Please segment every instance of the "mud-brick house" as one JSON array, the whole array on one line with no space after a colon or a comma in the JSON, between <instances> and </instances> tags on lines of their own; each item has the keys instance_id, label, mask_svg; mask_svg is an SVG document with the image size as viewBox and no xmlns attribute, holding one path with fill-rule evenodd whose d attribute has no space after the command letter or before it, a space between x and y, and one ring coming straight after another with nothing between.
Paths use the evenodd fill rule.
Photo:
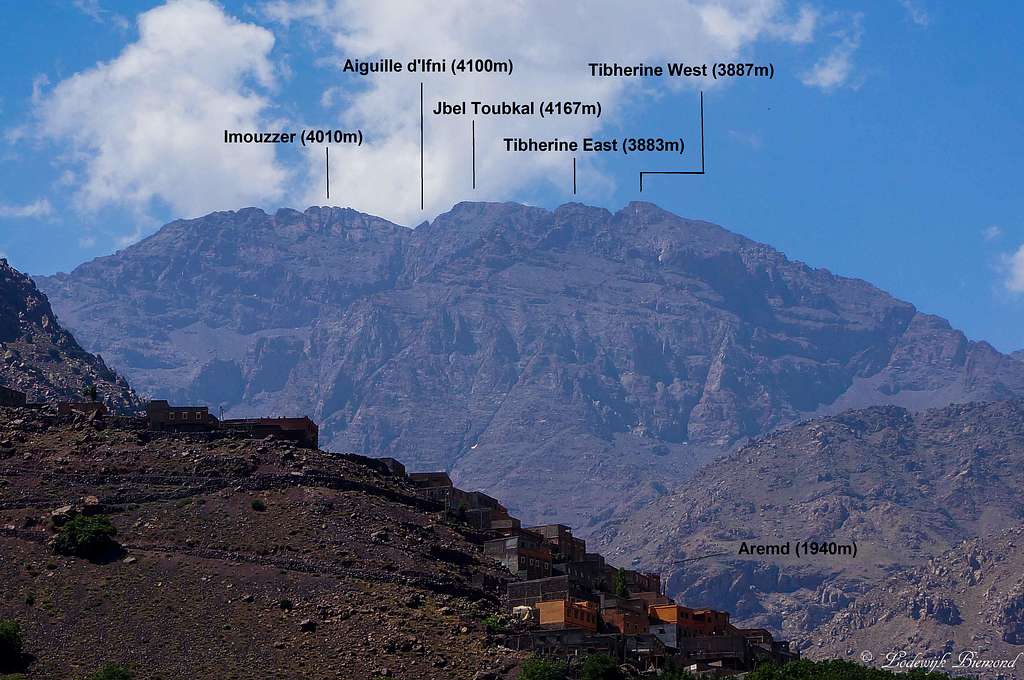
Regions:
<instances>
[{"instance_id":1,"label":"mud-brick house","mask_svg":"<svg viewBox=\"0 0 1024 680\"><path fill-rule=\"evenodd\" d=\"M610 590L613 580L609 575L609 569L602 555L595 553L585 553L584 559L576 561L567 561L556 563L553 568L555 574L564 574L574 578L591 590ZM610 573L614 575L614 569Z\"/></svg>"},{"instance_id":2,"label":"mud-brick house","mask_svg":"<svg viewBox=\"0 0 1024 680\"><path fill-rule=\"evenodd\" d=\"M59 415L82 415L88 417L100 416L105 416L108 411L106 405L101 402L58 402L57 409Z\"/></svg>"},{"instance_id":3,"label":"mud-brick house","mask_svg":"<svg viewBox=\"0 0 1024 680\"><path fill-rule=\"evenodd\" d=\"M148 429L156 431L208 431L216 428L218 423L217 418L210 414L207 406L192 405L184 406L171 406L167 400L152 400L147 403L145 411Z\"/></svg>"},{"instance_id":4,"label":"mud-brick house","mask_svg":"<svg viewBox=\"0 0 1024 680\"><path fill-rule=\"evenodd\" d=\"M581 600L593 597L590 590L571 577L562 575L548 578L514 582L508 584L507 591L509 609L519 606L528 606L532 607L543 601L564 600Z\"/></svg>"},{"instance_id":5,"label":"mud-brick house","mask_svg":"<svg viewBox=\"0 0 1024 680\"><path fill-rule=\"evenodd\" d=\"M26 403L26 393L0 385L0 406L11 407L23 407Z\"/></svg>"},{"instance_id":6,"label":"mud-brick house","mask_svg":"<svg viewBox=\"0 0 1024 680\"><path fill-rule=\"evenodd\" d=\"M293 441L302 446L309 448L318 448L318 425L305 415L300 417L276 417L241 419L226 419L220 423L221 428L243 432L256 436L270 436L274 438Z\"/></svg>"},{"instance_id":7,"label":"mud-brick house","mask_svg":"<svg viewBox=\"0 0 1024 680\"><path fill-rule=\"evenodd\" d=\"M586 555L586 545L584 540L573 536L571 528L560 523L528 527L529 530L542 535L551 547L555 561L560 562L580 562L584 560Z\"/></svg>"},{"instance_id":8,"label":"mud-brick house","mask_svg":"<svg viewBox=\"0 0 1024 680\"><path fill-rule=\"evenodd\" d=\"M584 600L556 600L536 603L536 608L539 614L539 623L541 627L558 629L575 628L592 632L596 632L598 628L599 615L596 605L592 602Z\"/></svg>"},{"instance_id":9,"label":"mud-brick house","mask_svg":"<svg viewBox=\"0 0 1024 680\"><path fill-rule=\"evenodd\" d=\"M422 498L442 504L447 509L453 510L458 507L460 502L464 502L464 493L455 487L448 473L441 471L437 472L416 472L408 474L408 478L416 489L416 493Z\"/></svg>"},{"instance_id":10,"label":"mud-brick house","mask_svg":"<svg viewBox=\"0 0 1024 680\"><path fill-rule=\"evenodd\" d=\"M375 459L381 462L392 476L401 477L407 477L407 472L403 463L392 457L383 457Z\"/></svg>"},{"instance_id":11,"label":"mud-brick house","mask_svg":"<svg viewBox=\"0 0 1024 680\"><path fill-rule=\"evenodd\" d=\"M737 630L729 622L729 613L705 608L695 609L675 604L651 605L648 610L651 621L650 632L658 636L668 646L678 648L684 638L715 636L738 636Z\"/></svg>"},{"instance_id":12,"label":"mud-brick house","mask_svg":"<svg viewBox=\"0 0 1024 680\"><path fill-rule=\"evenodd\" d=\"M512 573L520 578L529 580L546 578L552 576L552 558L550 549L543 543L543 538L526 530L516 535L489 540L483 544L484 553L502 564Z\"/></svg>"},{"instance_id":13,"label":"mud-brick house","mask_svg":"<svg viewBox=\"0 0 1024 680\"><path fill-rule=\"evenodd\" d=\"M624 635L644 635L649 634L649 620L646 602L639 598L622 598L602 594L600 608L602 620L606 628Z\"/></svg>"}]
</instances>

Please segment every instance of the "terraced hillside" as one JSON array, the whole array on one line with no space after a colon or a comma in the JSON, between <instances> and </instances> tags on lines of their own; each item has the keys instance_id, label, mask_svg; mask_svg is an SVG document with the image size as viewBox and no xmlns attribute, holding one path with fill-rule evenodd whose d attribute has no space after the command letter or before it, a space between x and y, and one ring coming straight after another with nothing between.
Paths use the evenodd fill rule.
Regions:
<instances>
[{"instance_id":1,"label":"terraced hillside","mask_svg":"<svg viewBox=\"0 0 1024 680\"><path fill-rule=\"evenodd\" d=\"M368 461L325 454L274 441L175 435L150 435L120 422L69 420L26 409L0 409L0 594L0 619L15 619L24 627L30 678L80 678L105 663L123 664L145 678L371 678L471 678L483 670L501 678L518 660L491 642L480 619L496 610L496 592L473 584L500 574L459 529L442 522L436 508L414 497L403 478L391 477ZM56 525L74 515L110 517L120 547L91 560L56 555L51 547Z\"/></svg>"}]
</instances>

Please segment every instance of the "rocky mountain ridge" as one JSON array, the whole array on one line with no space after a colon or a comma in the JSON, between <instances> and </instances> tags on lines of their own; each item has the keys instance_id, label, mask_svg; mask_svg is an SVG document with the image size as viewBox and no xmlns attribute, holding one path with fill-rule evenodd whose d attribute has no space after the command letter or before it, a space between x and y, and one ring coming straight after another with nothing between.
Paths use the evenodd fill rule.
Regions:
<instances>
[{"instance_id":1,"label":"rocky mountain ridge","mask_svg":"<svg viewBox=\"0 0 1024 680\"><path fill-rule=\"evenodd\" d=\"M5 259L0 259L0 385L26 393L28 401L87 400L82 391L89 386L96 386L98 398L117 411L131 410L139 406L137 398L123 378L107 367L102 358L86 352L58 322L45 295L38 290L32 279L13 268Z\"/></svg>"},{"instance_id":2,"label":"rocky mountain ridge","mask_svg":"<svg viewBox=\"0 0 1024 680\"><path fill-rule=\"evenodd\" d=\"M897 606L879 584L910 586L905 575L962 544L1024 523L1024 401L960 404L918 413L890 406L854 411L801 423L756 440L699 471L680 492L665 497L625 519L608 523L590 539L611 560L631 557L635 564L661 572L670 596L732 611L737 621L784 631L788 637L835 652L843 639L860 640L861 621L870 618L874 602ZM974 606L960 602L963 635L955 636L963 644L989 628ZM755 546L791 545L790 555L740 553L743 542ZM825 548L817 554L797 556L794 544L812 540ZM931 599L930 611L942 618L946 589ZM876 628L880 639L901 629L895 624ZM846 631L831 647L824 642L836 627ZM946 643L934 629L927 640L934 648ZM1019 554L1007 564L1019 564Z\"/></svg>"},{"instance_id":3,"label":"rocky mountain ridge","mask_svg":"<svg viewBox=\"0 0 1024 680\"><path fill-rule=\"evenodd\" d=\"M572 203L552 211L515 204L463 203L413 231L349 209L281 210L272 215L252 208L171 223L140 243L61 275L38 278L62 319L91 350L102 352L142 393L223 408L228 415L307 413L319 421L327 448L398 457L414 469L449 469L460 484L500 496L527 521L560 521L586 529L673 490L702 463L748 438L809 416L881 403L917 408L1024 394L1024 365L865 283L791 261L777 251L709 223L681 218L647 203L632 203L616 213Z\"/></svg>"},{"instance_id":4,"label":"rocky mountain ridge","mask_svg":"<svg viewBox=\"0 0 1024 680\"><path fill-rule=\"evenodd\" d=\"M948 654L947 668L972 664L975 660L1018 659L1018 672L1024 647L1024 527L1019 525L965 541L924 564L891 575L873 587L816 631L811 649L815 655L841 658L872 650L882 664L889 654L904 652L911 659L916 652L927 658L939 659ZM995 676L999 671L989 670L984 677Z\"/></svg>"}]
</instances>

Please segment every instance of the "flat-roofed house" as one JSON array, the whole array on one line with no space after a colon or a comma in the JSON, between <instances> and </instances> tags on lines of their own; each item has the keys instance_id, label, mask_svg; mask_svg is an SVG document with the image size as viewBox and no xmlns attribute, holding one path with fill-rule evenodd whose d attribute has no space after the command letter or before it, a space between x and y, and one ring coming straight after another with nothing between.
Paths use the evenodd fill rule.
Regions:
<instances>
[{"instance_id":1,"label":"flat-roofed house","mask_svg":"<svg viewBox=\"0 0 1024 680\"><path fill-rule=\"evenodd\" d=\"M595 604L589 601L561 600L538 602L536 606L539 613L539 626L557 629L576 628L596 633L598 626L598 613Z\"/></svg>"},{"instance_id":2,"label":"flat-roofed house","mask_svg":"<svg viewBox=\"0 0 1024 680\"><path fill-rule=\"evenodd\" d=\"M484 553L502 564L512 573L521 578L529 580L546 578L551 576L551 553L549 548L536 538L531 538L529 531L521 534L489 540L484 543Z\"/></svg>"},{"instance_id":3,"label":"flat-roofed house","mask_svg":"<svg viewBox=\"0 0 1024 680\"><path fill-rule=\"evenodd\" d=\"M620 598L614 596L602 595L601 602L601 617L606 626L623 635L649 634L649 620L645 601L638 598Z\"/></svg>"},{"instance_id":4,"label":"flat-roofed house","mask_svg":"<svg viewBox=\"0 0 1024 680\"><path fill-rule=\"evenodd\" d=\"M553 558L559 562L579 562L584 560L586 555L586 545L584 540L573 536L571 528L561 524L549 524L527 528L544 536L546 541L552 546Z\"/></svg>"},{"instance_id":5,"label":"flat-roofed house","mask_svg":"<svg viewBox=\"0 0 1024 680\"><path fill-rule=\"evenodd\" d=\"M591 591L571 577L563 575L540 579L512 582L507 585L507 596L510 607L521 606L534 606L541 601L564 600L580 600L592 597Z\"/></svg>"},{"instance_id":6,"label":"flat-roofed house","mask_svg":"<svg viewBox=\"0 0 1024 680\"><path fill-rule=\"evenodd\" d=\"M318 427L316 423L306 416L298 417L273 417L242 419L226 419L221 424L221 428L246 432L259 436L270 436L275 438L293 441L302 446L314 449L318 447Z\"/></svg>"},{"instance_id":7,"label":"flat-roofed house","mask_svg":"<svg viewBox=\"0 0 1024 680\"><path fill-rule=\"evenodd\" d=\"M150 400L146 406L146 413L147 427L152 430L161 431L205 431L215 429L217 425L217 419L209 413L208 407L199 405L171 406L167 400Z\"/></svg>"},{"instance_id":8,"label":"flat-roofed house","mask_svg":"<svg viewBox=\"0 0 1024 680\"><path fill-rule=\"evenodd\" d=\"M59 415L83 415L88 417L103 416L107 414L108 410L105 404L101 402L93 402L58 402L57 409Z\"/></svg>"}]
</instances>

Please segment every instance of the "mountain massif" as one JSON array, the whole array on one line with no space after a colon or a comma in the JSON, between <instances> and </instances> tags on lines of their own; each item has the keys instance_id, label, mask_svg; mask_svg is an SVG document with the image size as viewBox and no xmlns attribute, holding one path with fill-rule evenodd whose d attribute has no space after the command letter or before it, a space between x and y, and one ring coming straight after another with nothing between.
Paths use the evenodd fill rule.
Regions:
<instances>
[{"instance_id":1,"label":"mountain massif","mask_svg":"<svg viewBox=\"0 0 1024 680\"><path fill-rule=\"evenodd\" d=\"M11 267L5 259L0 259L0 385L26 393L28 401L84 400L83 391L90 386L96 388L96 397L115 410L130 410L138 406L138 400L125 381L106 366L102 358L87 353L58 322L45 295L38 290L32 279Z\"/></svg>"},{"instance_id":2,"label":"mountain massif","mask_svg":"<svg viewBox=\"0 0 1024 680\"><path fill-rule=\"evenodd\" d=\"M1024 522L1024 402L1019 400L947 406L914 414L895 406L876 407L813 420L767 435L702 468L679 493L666 496L626 519L610 522L590 538L610 558L660 570L671 594L731 611L738 620L775 629L813 646L807 653L824 655L892 646L913 650L942 649L950 639L958 649L1022 645L1019 531ZM796 553L803 541L818 543L818 554ZM757 551L789 544L789 554Z\"/></svg>"},{"instance_id":3,"label":"mountain massif","mask_svg":"<svg viewBox=\"0 0 1024 680\"><path fill-rule=\"evenodd\" d=\"M344 208L223 212L171 224L129 248L56 276L37 278L63 321L91 351L101 352L143 395L210 404L230 415L307 413L319 421L326 448L399 458L413 469L449 469L461 485L491 492L527 521L560 521L585 529L676 489L701 463L749 438L807 417L878 404L894 404L915 409L1024 394L1024 365L866 283L789 260L776 250L705 222L684 219L646 203L632 203L616 213L572 203L552 211L515 204L464 203L413 230Z\"/></svg>"}]
</instances>

